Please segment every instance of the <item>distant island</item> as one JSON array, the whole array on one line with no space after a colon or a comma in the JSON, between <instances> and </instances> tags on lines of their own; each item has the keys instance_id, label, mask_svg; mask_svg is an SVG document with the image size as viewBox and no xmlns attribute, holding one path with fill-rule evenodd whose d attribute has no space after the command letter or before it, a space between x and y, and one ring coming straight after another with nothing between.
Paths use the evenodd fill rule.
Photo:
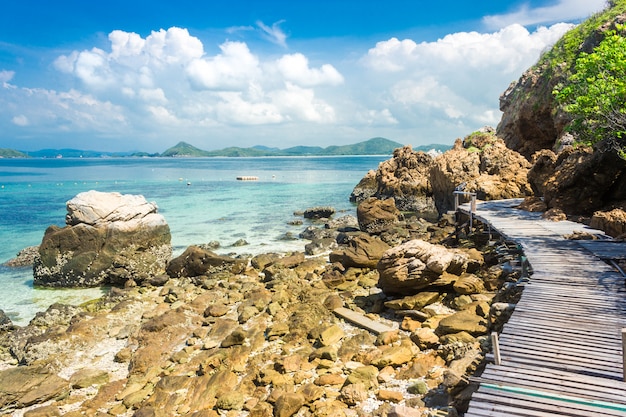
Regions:
<instances>
[{"instance_id":1,"label":"distant island","mask_svg":"<svg viewBox=\"0 0 626 417\"><path fill-rule=\"evenodd\" d=\"M161 153L131 152L106 152L71 149L46 149L29 152L0 148L0 158L57 158L61 157L74 158L123 157L256 157L279 156L330 156L353 155L391 155L394 150L405 145L381 137L377 137L356 144L340 146L331 146L324 148L316 146L299 146L282 149L257 145L249 148L231 147L213 151L206 151L182 141ZM451 148L449 145L433 144L414 147L414 150L427 152L433 150L441 153Z\"/></svg>"}]
</instances>

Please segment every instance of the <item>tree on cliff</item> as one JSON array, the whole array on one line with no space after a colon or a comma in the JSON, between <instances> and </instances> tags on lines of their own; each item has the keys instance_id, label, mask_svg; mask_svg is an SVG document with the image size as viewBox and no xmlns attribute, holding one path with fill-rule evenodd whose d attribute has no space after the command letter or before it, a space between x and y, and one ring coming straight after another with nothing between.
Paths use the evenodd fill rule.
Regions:
<instances>
[{"instance_id":1,"label":"tree on cliff","mask_svg":"<svg viewBox=\"0 0 626 417\"><path fill-rule=\"evenodd\" d=\"M591 53L581 53L575 63L575 70L566 83L559 84L553 91L558 101L572 117L569 129L576 137L577 142L592 145L601 142L608 144L617 150L622 158L626 159L626 25L617 24L614 30L607 31L604 38Z\"/></svg>"}]
</instances>

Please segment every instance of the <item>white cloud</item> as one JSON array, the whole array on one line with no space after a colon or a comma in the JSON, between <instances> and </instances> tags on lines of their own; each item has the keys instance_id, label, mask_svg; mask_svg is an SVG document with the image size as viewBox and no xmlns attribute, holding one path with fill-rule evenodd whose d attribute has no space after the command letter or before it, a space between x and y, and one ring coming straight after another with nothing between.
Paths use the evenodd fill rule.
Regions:
<instances>
[{"instance_id":1,"label":"white cloud","mask_svg":"<svg viewBox=\"0 0 626 417\"><path fill-rule=\"evenodd\" d=\"M210 46L181 28L153 31L145 38L135 33L117 30L108 34L109 47L77 50L58 57L53 63L66 84L78 86L68 91L39 88L29 89L12 85L15 75L10 71L0 71L0 107L5 109L5 118L0 118L0 131L25 132L74 132L110 136L143 138L144 144L133 145L134 149L152 147L151 152L165 149L181 134L207 149L219 148L225 143L241 145L245 139L258 144L261 133L276 142L263 144L278 146L299 145L312 138L327 138L326 145L351 142L373 136L385 136L405 143L450 141L485 124L496 124L499 118L498 96L572 25L559 24L530 31L514 23L491 33L463 32L451 34L433 42L392 38L377 43L370 48L322 60L310 53L294 52L270 55L242 41L228 41ZM286 38L278 23L265 31L285 46ZM208 145L205 140L220 141Z\"/></svg>"},{"instance_id":2,"label":"white cloud","mask_svg":"<svg viewBox=\"0 0 626 417\"><path fill-rule=\"evenodd\" d=\"M335 112L333 108L323 101L315 98L315 92L311 89L307 89L288 83L285 89L272 92L270 96L276 108L280 109L282 113L288 115L289 120L299 120L311 122L329 123L335 121Z\"/></svg>"},{"instance_id":3,"label":"white cloud","mask_svg":"<svg viewBox=\"0 0 626 417\"><path fill-rule=\"evenodd\" d=\"M379 42L362 57L361 62L368 70L360 82L380 92L376 99L380 107L374 106L374 101L369 104L370 109L388 109L399 122L399 126L411 126L440 125L449 130L464 128L475 129L484 124L497 124L500 114L498 107L498 98L511 82L516 79L539 58L540 54L573 26L566 24L557 24L548 28L541 27L531 33L521 25L513 24L492 33L460 32L448 35L436 41L418 43L410 39L401 40L394 38ZM361 98L362 102L372 101L372 98Z\"/></svg>"},{"instance_id":4,"label":"white cloud","mask_svg":"<svg viewBox=\"0 0 626 417\"><path fill-rule=\"evenodd\" d=\"M278 70L287 81L295 83L301 86L313 86L326 84L331 85L338 85L344 82L343 76L330 64L325 64L319 68L310 68L308 60L304 55L300 53L284 55L276 61L276 66Z\"/></svg>"},{"instance_id":5,"label":"white cloud","mask_svg":"<svg viewBox=\"0 0 626 417\"><path fill-rule=\"evenodd\" d=\"M485 16L483 20L485 24L490 30L499 29L515 23L527 26L584 19L594 13L602 10L607 4L607 0L557 0L556 3L549 6L532 8L527 4L522 5L519 9L513 12L506 14Z\"/></svg>"},{"instance_id":6,"label":"white cloud","mask_svg":"<svg viewBox=\"0 0 626 417\"><path fill-rule=\"evenodd\" d=\"M279 123L285 120L275 105L265 102L252 102L244 99L243 94L239 92L223 92L218 94L222 100L215 105L217 116L220 122L231 124L248 125L271 124Z\"/></svg>"},{"instance_id":7,"label":"white cloud","mask_svg":"<svg viewBox=\"0 0 626 417\"><path fill-rule=\"evenodd\" d=\"M273 23L271 27L268 26L261 21L256 22L257 25L261 30L265 38L271 42L283 47L287 46L286 42L287 36L280 27L280 24L284 22L283 20Z\"/></svg>"},{"instance_id":8,"label":"white cloud","mask_svg":"<svg viewBox=\"0 0 626 417\"><path fill-rule=\"evenodd\" d=\"M12 119L12 123L18 126L23 126L21 127L27 126L29 125L29 121L27 117L25 115L21 114L21 115L14 116Z\"/></svg>"},{"instance_id":9,"label":"white cloud","mask_svg":"<svg viewBox=\"0 0 626 417\"><path fill-rule=\"evenodd\" d=\"M212 57L207 57L195 59L190 62L186 69L186 73L193 88L199 90L205 89L212 90L238 90L245 89L249 83L255 80L260 74L259 61L257 57L252 54L245 43L237 42L227 42L219 46L222 53Z\"/></svg>"}]
</instances>

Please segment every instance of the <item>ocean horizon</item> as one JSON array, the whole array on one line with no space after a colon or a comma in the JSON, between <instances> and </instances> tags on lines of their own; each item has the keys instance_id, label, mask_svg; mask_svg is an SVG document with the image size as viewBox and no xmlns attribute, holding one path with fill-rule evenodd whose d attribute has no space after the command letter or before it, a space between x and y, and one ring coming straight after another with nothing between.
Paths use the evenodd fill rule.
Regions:
<instances>
[{"instance_id":1,"label":"ocean horizon","mask_svg":"<svg viewBox=\"0 0 626 417\"><path fill-rule=\"evenodd\" d=\"M373 156L258 157L240 158L116 158L0 159L0 240L0 264L14 257L23 248L39 244L47 227L51 225L64 226L67 201L81 192L92 190L142 195L149 201L154 201L170 226L174 257L190 245L218 241L220 245L216 252L222 254L257 254L267 252L303 251L307 241L297 238L309 222L293 214L315 206L332 206L337 210L336 217L349 214L355 215L356 206L348 200L352 190L369 170L377 168L380 162L389 159L389 155ZM32 268L14 268L0 266L0 307L16 325L26 325L38 311L42 311L55 302L77 304L101 296L104 289L46 289L33 287ZM259 177L254 181L239 181L240 176ZM303 220L303 225L294 225L291 221L298 218ZM233 246L241 239L248 243L243 246Z\"/></svg>"}]
</instances>

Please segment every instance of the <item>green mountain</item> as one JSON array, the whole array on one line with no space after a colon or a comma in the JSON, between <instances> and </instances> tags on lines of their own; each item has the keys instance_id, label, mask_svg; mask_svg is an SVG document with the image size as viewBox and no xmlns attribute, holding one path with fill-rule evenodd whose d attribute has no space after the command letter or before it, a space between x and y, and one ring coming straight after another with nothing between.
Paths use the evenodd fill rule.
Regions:
<instances>
[{"instance_id":1,"label":"green mountain","mask_svg":"<svg viewBox=\"0 0 626 417\"><path fill-rule=\"evenodd\" d=\"M131 152L107 152L72 149L44 149L36 151L23 152L11 149L0 149L0 158L24 158L28 157L43 158L56 158L60 157L79 158L129 157L252 157L275 156L322 156L345 155L391 155L395 149L402 147L402 144L380 137L350 145L322 147L316 146L298 146L282 149L258 145L250 148L232 147L210 151L203 150L183 141L161 153ZM417 151L428 151L433 150L444 152L449 149L449 145L434 144L416 147L412 148Z\"/></svg>"},{"instance_id":2,"label":"green mountain","mask_svg":"<svg viewBox=\"0 0 626 417\"><path fill-rule=\"evenodd\" d=\"M219 150L211 151L205 151L195 147L185 142L181 142L165 151L159 156L168 157L206 157L211 156L234 157L284 156L321 156L344 155L391 155L395 149L404 146L400 143L383 138L377 137L365 141L350 145L338 146L332 146L325 148L314 146L297 146L284 149L266 147L258 145L250 148L230 147ZM430 145L428 146L421 146L414 149L426 151L433 149L444 151L450 148L450 146L444 145Z\"/></svg>"},{"instance_id":3,"label":"green mountain","mask_svg":"<svg viewBox=\"0 0 626 417\"><path fill-rule=\"evenodd\" d=\"M28 157L28 155L19 151L18 151L11 149L4 148L0 148L0 158L24 158Z\"/></svg>"},{"instance_id":4,"label":"green mountain","mask_svg":"<svg viewBox=\"0 0 626 417\"><path fill-rule=\"evenodd\" d=\"M163 152L160 156L167 157L198 157L213 156L207 152L185 142L181 141L176 145L170 148Z\"/></svg>"}]
</instances>

